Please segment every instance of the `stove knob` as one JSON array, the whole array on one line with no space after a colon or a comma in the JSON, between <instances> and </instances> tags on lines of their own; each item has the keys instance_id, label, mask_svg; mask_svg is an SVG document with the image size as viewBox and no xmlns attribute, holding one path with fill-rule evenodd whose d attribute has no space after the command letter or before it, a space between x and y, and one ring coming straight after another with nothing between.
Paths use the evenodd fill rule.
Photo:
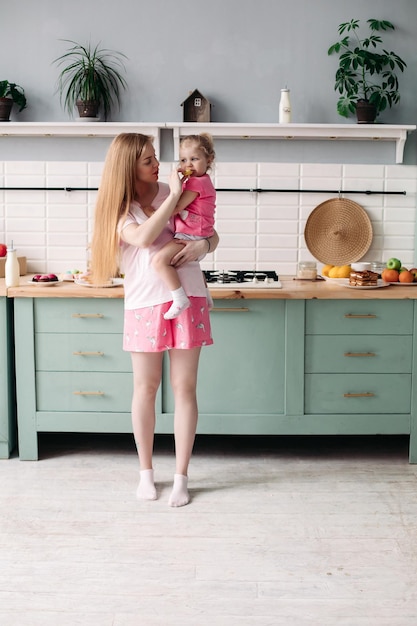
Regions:
<instances>
[{"instance_id":1,"label":"stove knob","mask_svg":"<svg viewBox=\"0 0 417 626\"><path fill-rule=\"evenodd\" d=\"M259 282L257 277L255 275L252 280L253 283L257 283Z\"/></svg>"}]
</instances>

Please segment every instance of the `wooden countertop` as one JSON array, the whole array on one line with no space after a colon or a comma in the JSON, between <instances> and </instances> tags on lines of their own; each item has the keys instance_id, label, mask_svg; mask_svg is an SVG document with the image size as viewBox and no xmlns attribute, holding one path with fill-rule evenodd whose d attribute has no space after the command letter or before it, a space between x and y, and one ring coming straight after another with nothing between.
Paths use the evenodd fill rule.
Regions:
<instances>
[{"instance_id":1,"label":"wooden countertop","mask_svg":"<svg viewBox=\"0 0 417 626\"><path fill-rule=\"evenodd\" d=\"M290 276L284 276L279 278L282 284L282 289L254 289L210 288L213 299L316 299L417 299L417 283L412 286L403 286L391 285L377 289L360 289L348 288L337 282L297 280ZM30 283L32 275L20 276L20 286L5 290L4 279L0 279L0 295L6 295L13 298L35 297L52 298L124 298L123 286L109 288L94 288L81 286L71 282L61 282L51 287L41 286Z\"/></svg>"}]
</instances>

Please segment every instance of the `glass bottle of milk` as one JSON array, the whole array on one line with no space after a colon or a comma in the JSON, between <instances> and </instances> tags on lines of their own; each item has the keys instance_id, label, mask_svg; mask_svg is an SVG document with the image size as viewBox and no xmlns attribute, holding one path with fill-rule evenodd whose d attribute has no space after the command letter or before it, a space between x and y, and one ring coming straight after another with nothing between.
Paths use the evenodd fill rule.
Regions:
<instances>
[{"instance_id":1,"label":"glass bottle of milk","mask_svg":"<svg viewBox=\"0 0 417 626\"><path fill-rule=\"evenodd\" d=\"M281 90L281 96L279 106L279 123L284 124L291 123L291 114L290 91L287 87Z\"/></svg>"}]
</instances>

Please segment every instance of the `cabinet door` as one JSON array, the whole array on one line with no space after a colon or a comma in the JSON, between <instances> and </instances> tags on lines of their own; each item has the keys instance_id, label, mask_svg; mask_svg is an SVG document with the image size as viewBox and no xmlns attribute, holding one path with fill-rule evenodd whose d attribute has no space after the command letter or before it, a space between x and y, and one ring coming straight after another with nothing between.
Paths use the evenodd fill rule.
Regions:
<instances>
[{"instance_id":1,"label":"cabinet door","mask_svg":"<svg viewBox=\"0 0 417 626\"><path fill-rule=\"evenodd\" d=\"M214 345L202 348L199 368L198 389L199 414L223 414L238 415L283 413L285 402L284 393L285 371L285 338L286 310L285 301L274 300L268 301L255 300L243 301L215 301L215 306L211 314L211 320ZM169 372L165 370L163 392L163 412L173 412L174 408L172 393L169 387ZM168 358L165 364L165 369L169 368Z\"/></svg>"}]
</instances>

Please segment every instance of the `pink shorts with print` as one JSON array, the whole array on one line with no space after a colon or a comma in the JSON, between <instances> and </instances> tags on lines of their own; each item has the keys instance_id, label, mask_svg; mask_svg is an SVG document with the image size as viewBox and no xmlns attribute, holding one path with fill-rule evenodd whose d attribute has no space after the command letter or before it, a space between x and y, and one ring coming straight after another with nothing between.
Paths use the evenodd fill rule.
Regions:
<instances>
[{"instance_id":1,"label":"pink shorts with print","mask_svg":"<svg viewBox=\"0 0 417 626\"><path fill-rule=\"evenodd\" d=\"M123 350L130 352L160 352L174 348L187 349L209 345L213 344L207 300L203 297L190 297L191 306L173 320L165 320L163 314L170 308L171 302L164 303L160 305L125 311L124 316Z\"/></svg>"}]
</instances>

